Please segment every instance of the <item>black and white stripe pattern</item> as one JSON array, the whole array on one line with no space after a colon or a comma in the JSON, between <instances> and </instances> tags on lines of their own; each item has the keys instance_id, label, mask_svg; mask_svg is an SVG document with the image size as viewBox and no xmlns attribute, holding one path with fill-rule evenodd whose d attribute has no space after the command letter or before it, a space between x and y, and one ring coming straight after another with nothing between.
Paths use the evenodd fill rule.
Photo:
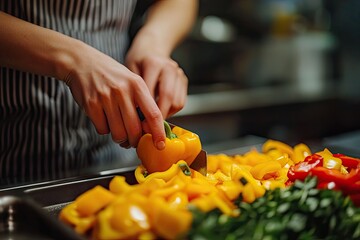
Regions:
<instances>
[{"instance_id":1,"label":"black and white stripe pattern","mask_svg":"<svg viewBox=\"0 0 360 240\"><path fill-rule=\"evenodd\" d=\"M75 102L67 86L61 82L55 79L2 67L0 67L0 185L12 183L62 178L72 174L86 167L99 165L106 160L118 160L120 152L124 152L117 145L113 144L108 136L99 136L90 122ZM41 26L52 29L81 40L107 54L122 63L124 54L128 43L128 28L136 1L132 0L0 0L0 10L22 19Z\"/></svg>"}]
</instances>

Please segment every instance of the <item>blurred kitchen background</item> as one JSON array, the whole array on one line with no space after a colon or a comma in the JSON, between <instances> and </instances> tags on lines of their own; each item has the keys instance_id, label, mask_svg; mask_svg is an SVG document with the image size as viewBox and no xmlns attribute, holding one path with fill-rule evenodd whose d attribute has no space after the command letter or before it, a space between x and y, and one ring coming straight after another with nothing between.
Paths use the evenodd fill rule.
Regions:
<instances>
[{"instance_id":1,"label":"blurred kitchen background","mask_svg":"<svg viewBox=\"0 0 360 240\"><path fill-rule=\"evenodd\" d=\"M257 137L276 139L290 143L309 142L323 143L335 145L343 141L347 147L360 149L360 113L360 0L201 0L198 19L191 34L175 52L173 56L184 69L189 79L189 96L187 104L184 109L173 117L169 121L189 129L199 134L206 149L210 151L220 150L225 147L256 143Z\"/></svg>"}]
</instances>

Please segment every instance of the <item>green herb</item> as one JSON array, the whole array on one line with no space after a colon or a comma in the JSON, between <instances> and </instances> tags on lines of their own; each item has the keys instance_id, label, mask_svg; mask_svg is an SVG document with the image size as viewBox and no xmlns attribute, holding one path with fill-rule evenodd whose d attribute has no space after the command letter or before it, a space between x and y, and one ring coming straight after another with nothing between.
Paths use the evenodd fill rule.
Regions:
<instances>
[{"instance_id":1,"label":"green herb","mask_svg":"<svg viewBox=\"0 0 360 240\"><path fill-rule=\"evenodd\" d=\"M225 216L217 209L207 213L203 213L195 209L192 210L194 217L193 225L186 238L196 240L216 240L220 239L224 240L247 239L255 240L259 239L263 240L302 239L325 239L329 240L336 239L360 239L360 208L355 207L352 202L348 197L344 197L339 191L316 189L316 178L308 178L303 182L297 181L289 188L267 191L263 197L259 198L251 204L246 203L241 201L241 196L236 202L240 211L240 215L236 218Z\"/></svg>"}]
</instances>

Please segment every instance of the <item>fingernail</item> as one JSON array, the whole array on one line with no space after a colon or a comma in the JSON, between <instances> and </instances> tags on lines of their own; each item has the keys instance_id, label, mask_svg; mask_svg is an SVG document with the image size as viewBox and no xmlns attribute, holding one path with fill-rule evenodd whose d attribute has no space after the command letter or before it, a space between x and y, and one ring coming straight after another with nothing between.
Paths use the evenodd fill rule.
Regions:
<instances>
[{"instance_id":1,"label":"fingernail","mask_svg":"<svg viewBox=\"0 0 360 240\"><path fill-rule=\"evenodd\" d=\"M165 147L165 142L164 141L160 141L156 143L156 146L158 150L163 150Z\"/></svg>"},{"instance_id":2,"label":"fingernail","mask_svg":"<svg viewBox=\"0 0 360 240\"><path fill-rule=\"evenodd\" d=\"M120 144L124 143L128 140L126 139L122 140L116 140L114 141L118 144Z\"/></svg>"}]
</instances>

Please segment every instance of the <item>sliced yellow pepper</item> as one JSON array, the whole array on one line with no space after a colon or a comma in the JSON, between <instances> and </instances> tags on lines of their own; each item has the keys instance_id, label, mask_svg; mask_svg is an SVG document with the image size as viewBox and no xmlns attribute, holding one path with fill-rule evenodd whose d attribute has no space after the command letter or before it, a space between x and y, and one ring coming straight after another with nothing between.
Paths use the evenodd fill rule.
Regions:
<instances>
[{"instance_id":1,"label":"sliced yellow pepper","mask_svg":"<svg viewBox=\"0 0 360 240\"><path fill-rule=\"evenodd\" d=\"M109 186L109 190L113 193L118 194L123 194L132 190L134 188L129 184L127 183L125 177L123 176L115 176L110 182Z\"/></svg>"},{"instance_id":2,"label":"sliced yellow pepper","mask_svg":"<svg viewBox=\"0 0 360 240\"><path fill-rule=\"evenodd\" d=\"M269 152L272 149L276 149L284 153L290 154L288 155L291 156L293 155L293 148L286 144L282 142L274 140L269 139L264 143L262 147L262 151L265 153Z\"/></svg>"},{"instance_id":3,"label":"sliced yellow pepper","mask_svg":"<svg viewBox=\"0 0 360 240\"><path fill-rule=\"evenodd\" d=\"M117 197L117 199L103 211L99 213L99 217L97 229L96 234L97 239L111 240L112 239L116 240L125 239L136 239L141 234L149 231L151 226L148 214L146 210L147 199L143 196L139 194L132 194L128 196L123 196Z\"/></svg>"},{"instance_id":4,"label":"sliced yellow pepper","mask_svg":"<svg viewBox=\"0 0 360 240\"><path fill-rule=\"evenodd\" d=\"M178 191L168 197L167 200L168 203L171 208L182 209L186 209L189 203L188 197L187 194L181 191Z\"/></svg>"},{"instance_id":5,"label":"sliced yellow pepper","mask_svg":"<svg viewBox=\"0 0 360 240\"><path fill-rule=\"evenodd\" d=\"M192 221L192 215L189 211L180 209L181 210L175 210L168 205L166 201L160 198L150 198L149 201L149 205L152 205L150 214L152 225L156 233L161 237L167 239L175 239L182 235L180 234L185 234L191 225Z\"/></svg>"},{"instance_id":6,"label":"sliced yellow pepper","mask_svg":"<svg viewBox=\"0 0 360 240\"><path fill-rule=\"evenodd\" d=\"M246 184L243 189L242 193L243 201L248 202L246 203L251 203L255 201L256 198L255 191L252 184Z\"/></svg>"},{"instance_id":7,"label":"sliced yellow pepper","mask_svg":"<svg viewBox=\"0 0 360 240\"><path fill-rule=\"evenodd\" d=\"M294 150L293 158L292 159L295 164L299 162L304 161L304 159L308 156L312 154L312 153L308 146L302 143L295 145Z\"/></svg>"},{"instance_id":8,"label":"sliced yellow pepper","mask_svg":"<svg viewBox=\"0 0 360 240\"><path fill-rule=\"evenodd\" d=\"M333 169L341 171L342 161L340 158L334 157L332 153L326 148L323 151L315 153L323 157L323 167L327 168L328 169Z\"/></svg>"},{"instance_id":9,"label":"sliced yellow pepper","mask_svg":"<svg viewBox=\"0 0 360 240\"><path fill-rule=\"evenodd\" d=\"M190 168L189 170L187 163L183 160L181 160L176 163L172 164L172 166L166 170L161 172L156 172L146 175L146 171L148 171L141 165L139 165L135 170L135 177L138 183L142 183L151 179L163 179L164 181L168 181L171 179L180 172L181 172L185 171L187 175L191 175Z\"/></svg>"},{"instance_id":10,"label":"sliced yellow pepper","mask_svg":"<svg viewBox=\"0 0 360 240\"><path fill-rule=\"evenodd\" d=\"M282 167L280 163L278 161L274 160L268 160L270 161L260 163L254 166L250 171L250 172L255 179L261 180L263 179L265 175L273 173L279 171Z\"/></svg>"},{"instance_id":11,"label":"sliced yellow pepper","mask_svg":"<svg viewBox=\"0 0 360 240\"><path fill-rule=\"evenodd\" d=\"M59 215L59 219L67 223L72 226L73 226L75 231L80 234L84 234L85 233L95 225L96 220L96 216L92 215L87 217L80 216L79 212L77 210L77 205L73 202L63 208Z\"/></svg>"},{"instance_id":12,"label":"sliced yellow pepper","mask_svg":"<svg viewBox=\"0 0 360 240\"><path fill-rule=\"evenodd\" d=\"M220 162L217 155L208 155L207 158L207 172L213 173L217 171L219 168L219 166Z\"/></svg>"},{"instance_id":13,"label":"sliced yellow pepper","mask_svg":"<svg viewBox=\"0 0 360 240\"><path fill-rule=\"evenodd\" d=\"M112 201L114 200L115 196L115 195L108 190L101 186L97 186L93 188L80 195L80 196L75 199L75 203L77 207L77 210L81 216L88 216L92 215L96 213L107 205Z\"/></svg>"},{"instance_id":14,"label":"sliced yellow pepper","mask_svg":"<svg viewBox=\"0 0 360 240\"><path fill-rule=\"evenodd\" d=\"M259 164L259 163L269 161L271 158L268 156L264 154L260 153L255 149L252 150L244 154L244 157L247 158L247 165L253 166Z\"/></svg>"},{"instance_id":15,"label":"sliced yellow pepper","mask_svg":"<svg viewBox=\"0 0 360 240\"><path fill-rule=\"evenodd\" d=\"M235 200L240 194L243 190L243 185L238 181L225 181L220 184L216 185L217 188L222 190L227 197L227 198L231 200Z\"/></svg>"}]
</instances>

